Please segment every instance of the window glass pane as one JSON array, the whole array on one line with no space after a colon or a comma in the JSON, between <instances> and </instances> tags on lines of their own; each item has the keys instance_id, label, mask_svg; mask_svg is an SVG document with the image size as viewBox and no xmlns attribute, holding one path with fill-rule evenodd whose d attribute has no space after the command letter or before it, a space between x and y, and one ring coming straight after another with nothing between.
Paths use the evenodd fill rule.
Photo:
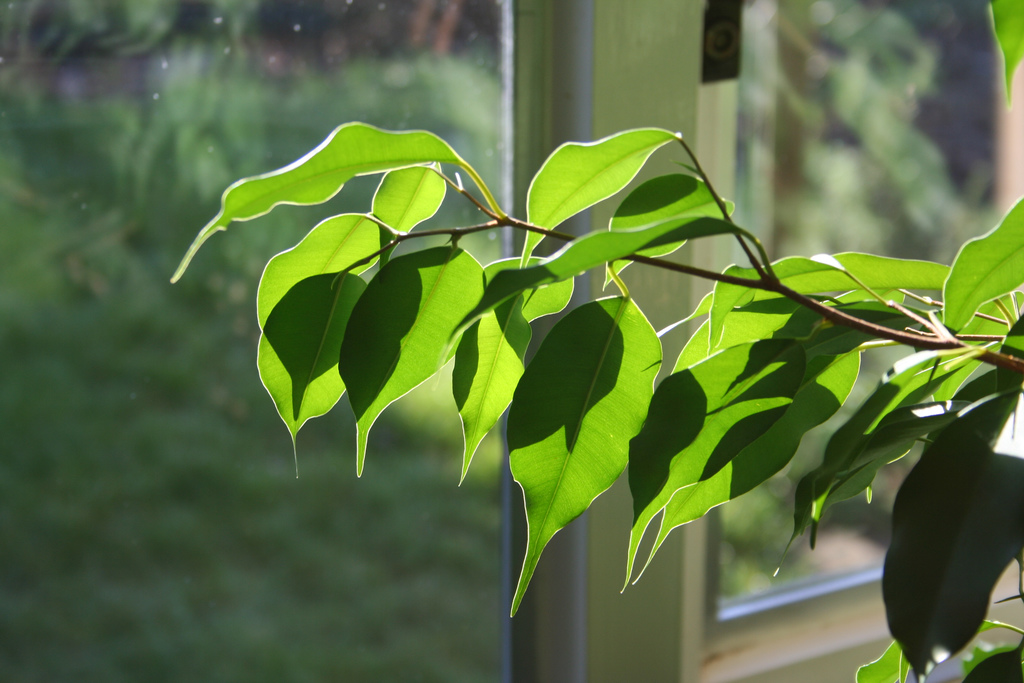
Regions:
<instances>
[{"instance_id":1,"label":"window glass pane","mask_svg":"<svg viewBox=\"0 0 1024 683\"><path fill-rule=\"evenodd\" d=\"M295 243L321 218L345 211L366 211L377 179L359 179L323 208L284 207L210 240L177 286L167 282L193 236L217 211L221 192L234 179L279 168L314 147L337 125L356 119L387 128L427 128L445 137L496 187L501 187L502 127L501 2L496 0L333 0L237 2L230 0L17 0L0 5L0 549L0 679L7 681L497 681L504 610L500 597L499 444L486 441L466 482L458 488L462 439L458 415L443 382L429 382L385 413L373 432L363 480L355 479L355 434L346 399L328 416L308 423L298 437L298 480L288 433L257 377L255 291L266 259ZM446 221L475 220L470 207L449 196ZM499 246L485 238L471 246L483 261L498 257Z\"/></svg>"},{"instance_id":2,"label":"window glass pane","mask_svg":"<svg viewBox=\"0 0 1024 683\"><path fill-rule=\"evenodd\" d=\"M753 0L745 5L740 107L737 209L741 224L755 229L766 241L773 256L861 251L950 263L959 243L992 227L999 218L994 204L995 119L1003 98L996 71L1002 66L993 48L987 2L936 2L932 0ZM792 498L797 480L819 462L830 426L807 437L801 451L783 476L723 509L722 595L736 596L768 588L792 529ZM803 577L880 565L888 541L890 509L894 493L910 464L908 460L883 470L874 483L872 504L861 498L831 509L819 532L817 550L810 552L806 537L796 540L774 584ZM869 392L894 357L866 357L857 394Z\"/></svg>"}]
</instances>

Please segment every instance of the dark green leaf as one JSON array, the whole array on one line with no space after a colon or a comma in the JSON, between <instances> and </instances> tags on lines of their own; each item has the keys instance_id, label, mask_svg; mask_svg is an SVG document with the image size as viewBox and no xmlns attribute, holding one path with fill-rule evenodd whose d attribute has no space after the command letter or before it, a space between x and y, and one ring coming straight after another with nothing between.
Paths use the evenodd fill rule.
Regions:
<instances>
[{"instance_id":1,"label":"dark green leaf","mask_svg":"<svg viewBox=\"0 0 1024 683\"><path fill-rule=\"evenodd\" d=\"M875 390L843 425L836 429L827 446L822 464L802 478L797 488L795 505L793 538L800 536L809 524L812 528L811 543L815 542L817 526L824 511L824 505L829 493L841 477L855 469L854 463L867 445L875 428L889 412L901 406L916 404L924 400L952 374L963 369L957 358L940 358L935 352L921 352L900 360L886 376Z\"/></svg>"},{"instance_id":2,"label":"dark green leaf","mask_svg":"<svg viewBox=\"0 0 1024 683\"><path fill-rule=\"evenodd\" d=\"M1024 435L1017 422L1023 417L1017 393L993 397L966 410L937 437L908 476L897 495L893 513L893 538L886 558L883 577L883 592L890 629L920 677L966 645L974 636L983 621L992 590L999 576L1024 545Z\"/></svg>"},{"instance_id":3,"label":"dark green leaf","mask_svg":"<svg viewBox=\"0 0 1024 683\"><path fill-rule=\"evenodd\" d=\"M357 421L357 473L361 474L365 455L368 433L378 415L390 404L433 375L440 367L456 326L483 292L483 269L469 254L457 248L437 247L396 257L380 270L370 283L352 312L349 325L359 333L346 335L340 350L339 368Z\"/></svg>"},{"instance_id":4,"label":"dark green leaf","mask_svg":"<svg viewBox=\"0 0 1024 683\"><path fill-rule=\"evenodd\" d=\"M276 171L237 181L223 193L221 211L198 233L172 278L172 282L178 280L201 245L215 233L226 229L231 222L248 220L265 214L279 204L309 205L321 203L331 198L353 177L430 163L448 163L458 165L472 177L493 207L493 199L477 173L445 142L431 133L420 131L390 132L361 123L348 123L337 128L316 148L300 159Z\"/></svg>"},{"instance_id":5,"label":"dark green leaf","mask_svg":"<svg viewBox=\"0 0 1024 683\"><path fill-rule=\"evenodd\" d=\"M649 524L677 492L714 476L740 452L780 419L799 388L805 369L803 349L790 340L764 340L731 348L663 380L655 393L643 430L629 443L629 483L633 498L634 520L627 563L627 582L630 577L640 541Z\"/></svg>"},{"instance_id":6,"label":"dark green leaf","mask_svg":"<svg viewBox=\"0 0 1024 683\"><path fill-rule=\"evenodd\" d=\"M661 347L655 332L636 305L624 298L596 300L572 311L553 327L525 372L515 392L506 426L512 474L524 490L528 525L528 539L523 568L513 602L513 614L518 607L545 545L553 535L581 514L598 495L610 487L626 466L630 439L638 433L645 418L661 360Z\"/></svg>"},{"instance_id":7,"label":"dark green leaf","mask_svg":"<svg viewBox=\"0 0 1024 683\"><path fill-rule=\"evenodd\" d=\"M622 190L636 175L654 151L675 139L675 134L663 129L647 128L621 132L591 143L566 143L557 148L548 158L532 180L527 197L527 221L545 228L554 228L568 218ZM523 255L528 257L542 238L538 233L528 233Z\"/></svg>"},{"instance_id":8,"label":"dark green leaf","mask_svg":"<svg viewBox=\"0 0 1024 683\"><path fill-rule=\"evenodd\" d=\"M963 683L1024 683L1024 672L1022 672L1021 655L1018 648L1006 649L1001 647L1000 649L984 653L976 652L971 670L966 673Z\"/></svg>"},{"instance_id":9,"label":"dark green leaf","mask_svg":"<svg viewBox=\"0 0 1024 683\"><path fill-rule=\"evenodd\" d=\"M344 391L344 385L337 369L338 356L348 319L355 304L365 288L365 283L357 275L328 273L307 278L294 285L274 307L267 320L259 343L258 364L260 375L294 441L305 420L325 414L337 403Z\"/></svg>"},{"instance_id":10,"label":"dark green leaf","mask_svg":"<svg viewBox=\"0 0 1024 683\"><path fill-rule=\"evenodd\" d=\"M275 256L268 262L260 281L257 297L258 319L262 327L276 304L293 286L305 278L324 273L339 273L372 254L380 248L381 231L377 224L362 214L343 214L325 220L312 229L298 245ZM370 260L349 272L358 273L372 266L374 261Z\"/></svg>"},{"instance_id":11,"label":"dark green leaf","mask_svg":"<svg viewBox=\"0 0 1024 683\"><path fill-rule=\"evenodd\" d=\"M982 304L1003 295L1024 283L1024 201L1012 208L998 226L984 235L968 241L961 248L953 264L943 290L944 301L943 322L950 329L958 331L967 324Z\"/></svg>"},{"instance_id":12,"label":"dark green leaf","mask_svg":"<svg viewBox=\"0 0 1024 683\"><path fill-rule=\"evenodd\" d=\"M446 193L446 183L432 168L422 166L389 171L383 178L373 198L372 211L375 216L390 227L400 232L407 232L421 222L433 216L441 205Z\"/></svg>"}]
</instances>

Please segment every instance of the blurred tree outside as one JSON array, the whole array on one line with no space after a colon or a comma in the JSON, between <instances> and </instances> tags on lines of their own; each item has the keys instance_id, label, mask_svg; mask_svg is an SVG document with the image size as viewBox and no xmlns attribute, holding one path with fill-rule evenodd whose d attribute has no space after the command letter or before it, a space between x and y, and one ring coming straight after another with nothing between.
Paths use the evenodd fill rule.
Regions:
<instances>
[{"instance_id":1,"label":"blurred tree outside","mask_svg":"<svg viewBox=\"0 0 1024 683\"><path fill-rule=\"evenodd\" d=\"M193 234L216 212L220 190L234 179L290 163L344 121L359 120L390 128L427 128L444 136L491 179L498 179L501 159L499 44L500 3L492 0L309 1L159 0L17 0L0 6L0 423L0 681L494 681L498 675L500 625L505 607L499 598L499 444L487 442L468 481L457 489L461 463L440 454L456 452L462 435L452 399L426 385L384 415L366 480L355 479L352 425L333 414L307 425L299 440L300 479L295 479L289 438L256 374L255 287L267 258L294 243L328 212L297 208L233 228L247 234L205 251L183 282L172 289L167 280ZM352 182L328 207L329 212L367 211L375 181ZM484 259L498 256L495 242L474 245ZM446 220L466 208L449 199Z\"/></svg>"}]
</instances>

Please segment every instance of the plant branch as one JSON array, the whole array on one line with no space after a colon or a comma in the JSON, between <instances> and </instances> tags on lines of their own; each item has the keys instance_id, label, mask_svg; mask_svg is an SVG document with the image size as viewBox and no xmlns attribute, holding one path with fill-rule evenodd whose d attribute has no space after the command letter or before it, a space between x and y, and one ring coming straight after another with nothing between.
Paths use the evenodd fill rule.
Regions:
<instances>
[{"instance_id":1,"label":"plant branch","mask_svg":"<svg viewBox=\"0 0 1024 683\"><path fill-rule=\"evenodd\" d=\"M724 220L735 226L736 225L729 212L724 200L716 191L709 177L701 165L695 154L681 134L676 134L676 138L692 161L695 169L715 201ZM746 254L752 265L762 278L777 279L772 270L769 259L759 240L744 231L744 234L752 238L759 250L763 263L757 259L742 236L737 235L737 240Z\"/></svg>"},{"instance_id":2,"label":"plant branch","mask_svg":"<svg viewBox=\"0 0 1024 683\"><path fill-rule=\"evenodd\" d=\"M495 220L505 220L510 218L502 212L500 212L486 206L463 187L461 183L457 183L444 174L440 169L435 168L434 171L453 189L470 200L482 213ZM480 187L480 182L475 177L474 180Z\"/></svg>"}]
</instances>

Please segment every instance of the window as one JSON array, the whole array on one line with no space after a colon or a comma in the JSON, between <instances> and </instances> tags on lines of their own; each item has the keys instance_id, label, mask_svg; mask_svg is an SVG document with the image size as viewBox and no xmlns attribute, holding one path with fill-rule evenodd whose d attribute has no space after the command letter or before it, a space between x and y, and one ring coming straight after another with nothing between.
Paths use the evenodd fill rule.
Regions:
<instances>
[{"instance_id":1,"label":"window","mask_svg":"<svg viewBox=\"0 0 1024 683\"><path fill-rule=\"evenodd\" d=\"M366 211L375 182L353 183L325 209L286 209L234 229L245 235L210 245L178 286L167 281L192 236L216 213L220 193L233 179L274 169L302 155L342 122L360 120L391 128L424 127L444 135L491 178L501 177L504 139L502 66L506 8L493 0L158 1L16 0L0 6L0 387L0 548L0 679L104 681L497 681L501 656L499 450L496 440L478 458L476 473L459 489L458 418L439 423L430 386L391 410L377 431L364 481L355 479L353 428L337 412L308 424L298 437L298 480L288 437L256 375L255 291L263 265L272 254L290 246L330 211Z\"/></svg>"}]
</instances>

